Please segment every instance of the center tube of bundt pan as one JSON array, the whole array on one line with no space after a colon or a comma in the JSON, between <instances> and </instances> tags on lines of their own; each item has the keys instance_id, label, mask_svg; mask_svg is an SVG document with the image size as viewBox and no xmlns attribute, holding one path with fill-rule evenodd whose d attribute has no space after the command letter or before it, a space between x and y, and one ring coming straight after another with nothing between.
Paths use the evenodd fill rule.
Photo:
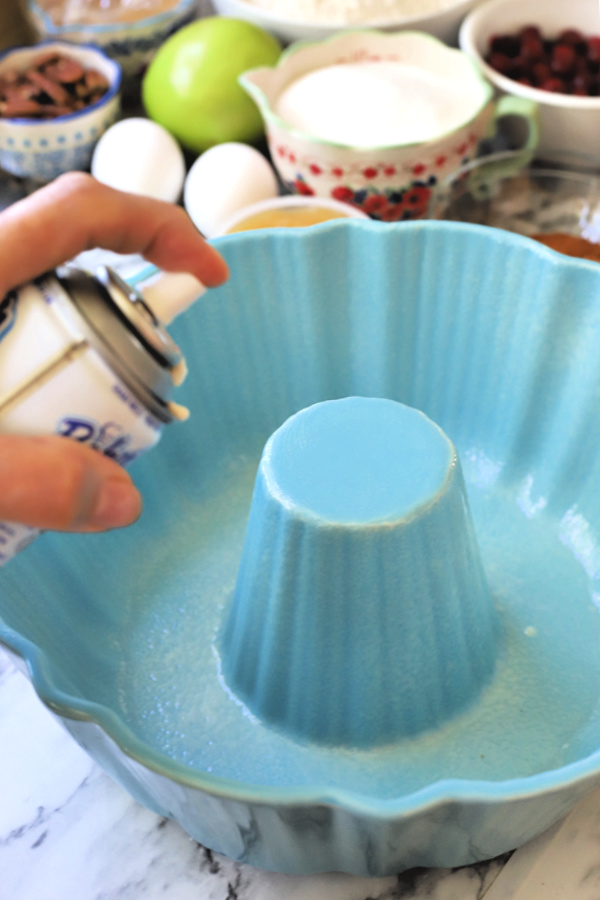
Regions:
<instances>
[{"instance_id":1,"label":"center tube of bundt pan","mask_svg":"<svg viewBox=\"0 0 600 900\"><path fill-rule=\"evenodd\" d=\"M319 403L292 416L269 438L260 461L235 591L220 637L221 670L229 688L262 721L299 740L365 749L434 729L473 704L494 673L498 625L476 542L457 451L444 432L421 412L388 399L351 397Z\"/></svg>"}]
</instances>

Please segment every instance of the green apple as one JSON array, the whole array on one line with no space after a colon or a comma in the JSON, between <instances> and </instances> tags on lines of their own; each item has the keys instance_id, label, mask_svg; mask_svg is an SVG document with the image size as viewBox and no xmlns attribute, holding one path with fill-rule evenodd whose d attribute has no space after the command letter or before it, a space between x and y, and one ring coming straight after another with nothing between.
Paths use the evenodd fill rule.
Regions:
<instances>
[{"instance_id":1,"label":"green apple","mask_svg":"<svg viewBox=\"0 0 600 900\"><path fill-rule=\"evenodd\" d=\"M142 100L148 116L164 127L186 148L199 153L217 144L235 141L251 143L259 139L265 131L258 107L238 83L238 76L244 71L263 65L274 65L283 50L277 39L261 28L243 20L219 16L210 16L193 22L177 31L161 47L148 67L142 83Z\"/></svg>"}]
</instances>

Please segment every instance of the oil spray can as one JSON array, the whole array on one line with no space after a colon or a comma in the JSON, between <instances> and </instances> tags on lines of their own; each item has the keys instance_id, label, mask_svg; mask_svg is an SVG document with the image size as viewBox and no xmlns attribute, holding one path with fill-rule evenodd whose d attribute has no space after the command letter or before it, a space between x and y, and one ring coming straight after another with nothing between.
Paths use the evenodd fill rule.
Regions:
<instances>
[{"instance_id":1,"label":"oil spray can","mask_svg":"<svg viewBox=\"0 0 600 900\"><path fill-rule=\"evenodd\" d=\"M0 303L0 434L54 434L87 444L125 467L158 442L163 426L186 416L186 411L172 401L172 393L185 374L185 361L155 311L157 307L168 310L171 319L204 290L192 276L165 274L149 284L154 306L110 268L100 267L93 275L72 265L46 274L8 293ZM28 544L39 532L34 528L0 520L0 567Z\"/></svg>"}]
</instances>

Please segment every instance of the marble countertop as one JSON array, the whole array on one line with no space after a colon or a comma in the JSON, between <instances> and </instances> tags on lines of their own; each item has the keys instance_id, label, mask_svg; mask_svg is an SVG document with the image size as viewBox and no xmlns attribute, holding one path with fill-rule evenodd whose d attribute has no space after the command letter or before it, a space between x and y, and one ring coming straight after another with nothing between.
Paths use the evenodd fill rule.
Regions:
<instances>
[{"instance_id":1,"label":"marble countertop","mask_svg":"<svg viewBox=\"0 0 600 900\"><path fill-rule=\"evenodd\" d=\"M137 804L88 757L64 730L38 698L29 683L0 648L0 900L165 900L363 900L392 900L396 898L432 898L436 900L585 900L600 899L600 790L590 795L562 822L531 843L496 860L454 870L413 870L387 878L358 878L334 873L301 877L264 872L229 860L196 843L173 821L163 819Z\"/></svg>"}]
</instances>

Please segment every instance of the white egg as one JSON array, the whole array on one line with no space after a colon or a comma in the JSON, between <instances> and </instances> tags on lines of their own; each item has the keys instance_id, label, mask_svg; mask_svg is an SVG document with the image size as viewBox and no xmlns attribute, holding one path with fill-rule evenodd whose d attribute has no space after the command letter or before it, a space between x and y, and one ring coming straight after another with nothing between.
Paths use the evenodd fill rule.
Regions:
<instances>
[{"instance_id":1,"label":"white egg","mask_svg":"<svg viewBox=\"0 0 600 900\"><path fill-rule=\"evenodd\" d=\"M277 196L279 189L274 169L264 155L248 144L229 142L214 146L203 153L192 165L185 181L184 190L184 206L196 226L208 239L218 233L220 224L237 211L255 202Z\"/></svg>"},{"instance_id":2,"label":"white egg","mask_svg":"<svg viewBox=\"0 0 600 900\"><path fill-rule=\"evenodd\" d=\"M185 178L186 169L184 156L181 147L167 130L151 120L139 117L122 119L112 126L101 136L94 150L91 166L92 175L98 180L114 188L175 203L180 197Z\"/></svg>"}]
</instances>

